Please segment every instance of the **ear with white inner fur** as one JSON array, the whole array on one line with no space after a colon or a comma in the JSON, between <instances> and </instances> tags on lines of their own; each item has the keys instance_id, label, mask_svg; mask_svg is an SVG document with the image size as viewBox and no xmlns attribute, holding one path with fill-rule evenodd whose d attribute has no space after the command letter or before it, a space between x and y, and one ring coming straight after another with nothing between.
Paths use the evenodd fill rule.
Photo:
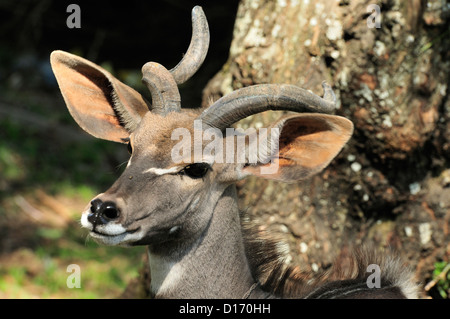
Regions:
<instances>
[{"instance_id":1,"label":"ear with white inner fur","mask_svg":"<svg viewBox=\"0 0 450 319\"><path fill-rule=\"evenodd\" d=\"M258 163L245 166L242 170L243 175L254 175L270 179L280 180L284 182L293 182L307 178L323 170L340 151L350 138L353 132L353 123L347 119L339 116L311 113L300 114L282 118L268 129L269 143L267 154L261 155L261 150L259 150ZM278 140L278 147L273 146Z\"/></svg>"},{"instance_id":2,"label":"ear with white inner fur","mask_svg":"<svg viewBox=\"0 0 450 319\"><path fill-rule=\"evenodd\" d=\"M121 82L108 72L99 66L85 59L63 51L53 51L50 59L52 68L69 111L80 127L93 136L99 138L122 143L137 126L142 118L149 110L146 102L138 92Z\"/></svg>"}]
</instances>

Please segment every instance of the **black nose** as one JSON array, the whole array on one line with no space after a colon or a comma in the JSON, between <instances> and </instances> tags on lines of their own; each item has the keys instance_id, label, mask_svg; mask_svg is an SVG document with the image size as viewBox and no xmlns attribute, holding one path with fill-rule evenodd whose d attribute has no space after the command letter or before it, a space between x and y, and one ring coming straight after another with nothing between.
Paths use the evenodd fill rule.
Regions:
<instances>
[{"instance_id":1,"label":"black nose","mask_svg":"<svg viewBox=\"0 0 450 319\"><path fill-rule=\"evenodd\" d=\"M103 202L103 201L99 199L94 199L96 200L91 201L91 206L90 211L92 212L88 214L88 221L94 225L100 225L108 223L108 222L116 219L120 216L120 212L115 203L110 201Z\"/></svg>"}]
</instances>

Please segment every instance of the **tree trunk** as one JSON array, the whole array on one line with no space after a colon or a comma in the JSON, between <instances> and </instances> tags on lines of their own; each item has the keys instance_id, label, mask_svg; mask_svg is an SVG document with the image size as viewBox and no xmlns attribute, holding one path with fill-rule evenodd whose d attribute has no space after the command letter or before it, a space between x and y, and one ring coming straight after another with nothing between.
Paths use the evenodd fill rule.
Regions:
<instances>
[{"instance_id":1,"label":"tree trunk","mask_svg":"<svg viewBox=\"0 0 450 319\"><path fill-rule=\"evenodd\" d=\"M417 279L423 283L429 282L435 261L449 260L450 180L450 101L448 97L450 37L448 19L449 12L444 1L415 1L382 0L378 12L369 10L371 1L329 0L304 1L292 0L243 0L239 5L229 57L222 69L209 83L204 91L203 106L240 87L263 83L291 83L322 95L321 82L325 80L334 87L340 106L336 113L352 120L356 130L351 141L326 170L309 180L293 184L285 184L251 177L239 184L242 207L257 221L290 244L291 262L300 264L304 269L319 273L329 267L338 256L343 261L353 245L370 243L379 248L390 247L396 249L417 272ZM236 125L243 127L268 125L280 116L279 112L268 112L245 119Z\"/></svg>"}]
</instances>

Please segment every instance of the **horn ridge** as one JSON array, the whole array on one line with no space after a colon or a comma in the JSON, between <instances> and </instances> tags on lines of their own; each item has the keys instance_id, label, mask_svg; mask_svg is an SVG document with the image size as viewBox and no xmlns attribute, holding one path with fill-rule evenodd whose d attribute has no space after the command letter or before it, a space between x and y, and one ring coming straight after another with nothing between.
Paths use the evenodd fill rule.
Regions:
<instances>
[{"instance_id":1,"label":"horn ridge","mask_svg":"<svg viewBox=\"0 0 450 319\"><path fill-rule=\"evenodd\" d=\"M238 121L251 115L270 110L290 111L299 112L316 112L331 113L335 108L335 104L336 98L330 86L323 81L324 99L306 90L294 85L284 84L264 84L241 88L219 99L203 112L198 118L202 120L205 127L213 127L223 130Z\"/></svg>"},{"instance_id":2,"label":"horn ridge","mask_svg":"<svg viewBox=\"0 0 450 319\"><path fill-rule=\"evenodd\" d=\"M205 14L200 6L195 6L192 10L192 35L190 44L186 53L180 62L174 68L169 71L163 66L155 62L148 62L142 68L143 77L142 82L146 85L150 92L152 97L152 104L150 108L153 113L159 114L164 116L171 111L181 112L181 100L178 85L183 83L189 79L201 66L206 56L209 45L209 28Z\"/></svg>"},{"instance_id":3,"label":"horn ridge","mask_svg":"<svg viewBox=\"0 0 450 319\"><path fill-rule=\"evenodd\" d=\"M143 77L142 82L146 85L150 92L152 97L151 110L154 113L164 115L172 111L178 112L181 111L181 99L178 87L172 75L165 67L158 63L154 62L147 62L142 68Z\"/></svg>"},{"instance_id":4,"label":"horn ridge","mask_svg":"<svg viewBox=\"0 0 450 319\"><path fill-rule=\"evenodd\" d=\"M185 54L180 62L175 67L170 70L177 84L181 84L187 81L200 67L204 61L209 47L210 36L208 23L205 14L200 6L195 6L192 10L192 35L190 44Z\"/></svg>"}]
</instances>

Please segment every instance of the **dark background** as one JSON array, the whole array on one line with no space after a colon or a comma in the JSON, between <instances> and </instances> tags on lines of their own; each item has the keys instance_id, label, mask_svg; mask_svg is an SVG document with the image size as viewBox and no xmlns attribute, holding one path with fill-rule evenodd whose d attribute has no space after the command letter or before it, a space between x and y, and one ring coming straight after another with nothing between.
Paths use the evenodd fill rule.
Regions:
<instances>
[{"instance_id":1,"label":"dark background","mask_svg":"<svg viewBox=\"0 0 450 319\"><path fill-rule=\"evenodd\" d=\"M140 1L135 0L123 1L18 1L2 0L0 4L0 37L1 41L0 56L0 85L10 84L17 85L19 81L21 86L55 86L48 63L50 52L57 49L77 54L99 64L107 62L113 69L113 73L120 78L120 70L139 70L145 62L154 61L160 63L170 69L178 63L188 48L191 36L191 10L196 5L201 5L208 19L211 37L209 52L204 64L195 77L195 81L191 81L180 88L187 107L195 107L200 104L201 91L208 81L221 67L227 59L238 2L237 0L217 1L192 0ZM81 28L69 29L65 23L71 12L66 12L70 3L79 4L81 11ZM22 74L24 80L10 79L14 71L16 78Z\"/></svg>"}]
</instances>

